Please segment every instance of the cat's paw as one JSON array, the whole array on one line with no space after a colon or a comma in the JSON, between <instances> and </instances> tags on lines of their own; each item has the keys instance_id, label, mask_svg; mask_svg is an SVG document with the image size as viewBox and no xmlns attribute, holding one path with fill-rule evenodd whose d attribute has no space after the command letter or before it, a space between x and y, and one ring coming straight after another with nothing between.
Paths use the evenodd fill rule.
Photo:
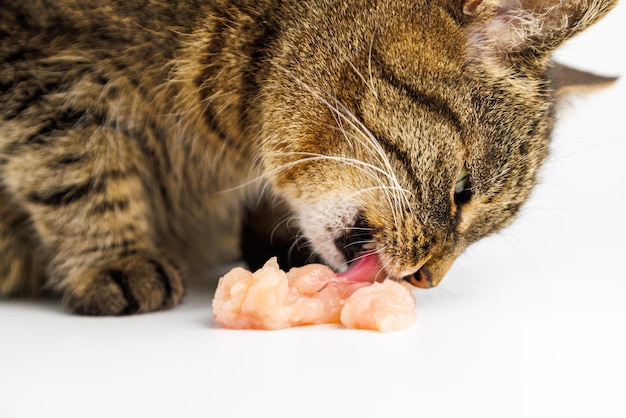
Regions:
<instances>
[{"instance_id":1,"label":"cat's paw","mask_svg":"<svg viewBox=\"0 0 626 418\"><path fill-rule=\"evenodd\" d=\"M122 315L154 311L171 307L179 303L184 295L184 286L179 269L173 263L163 256L149 256L136 254L116 261L98 269L91 269L83 274L64 289L64 303L78 314L93 315Z\"/></svg>"}]
</instances>

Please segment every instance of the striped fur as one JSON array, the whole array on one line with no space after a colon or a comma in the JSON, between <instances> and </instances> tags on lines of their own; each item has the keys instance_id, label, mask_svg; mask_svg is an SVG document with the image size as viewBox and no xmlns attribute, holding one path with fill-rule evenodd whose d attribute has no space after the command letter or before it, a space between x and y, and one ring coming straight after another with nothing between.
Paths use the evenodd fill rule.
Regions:
<instances>
[{"instance_id":1,"label":"striped fur","mask_svg":"<svg viewBox=\"0 0 626 418\"><path fill-rule=\"evenodd\" d=\"M468 245L508 224L529 194L546 153L554 118L554 93L549 75L551 51L607 13L616 0L483 1L479 0L350 1L330 0L234 0L160 1L30 0L4 2L0 11L0 295L25 294L43 289L57 294L76 312L95 315L146 312L173 306L183 299L185 276L213 264L239 258L239 237L255 231L285 238L288 251L308 247L334 267L341 268L364 251L377 251L392 278L413 275L437 285L456 256ZM459 171L466 168L470 179L462 200L454 191ZM251 223L243 218L256 209L262 214ZM254 258L254 242L241 246Z\"/></svg>"}]
</instances>

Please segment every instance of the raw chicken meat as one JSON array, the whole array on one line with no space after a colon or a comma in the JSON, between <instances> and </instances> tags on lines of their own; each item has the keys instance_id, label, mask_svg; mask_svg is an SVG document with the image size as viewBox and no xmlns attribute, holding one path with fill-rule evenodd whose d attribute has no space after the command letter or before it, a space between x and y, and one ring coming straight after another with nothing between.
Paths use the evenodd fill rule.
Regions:
<instances>
[{"instance_id":1,"label":"raw chicken meat","mask_svg":"<svg viewBox=\"0 0 626 418\"><path fill-rule=\"evenodd\" d=\"M416 320L415 307L415 300L411 292L407 288L395 281L386 280L382 283L376 282L369 286L358 289L347 299L341 310L340 320L343 325L349 328L378 330L384 332L398 331L410 328Z\"/></svg>"},{"instance_id":2,"label":"raw chicken meat","mask_svg":"<svg viewBox=\"0 0 626 418\"><path fill-rule=\"evenodd\" d=\"M280 269L275 258L270 259L263 267L254 273L239 267L233 269L220 279L213 301L213 319L226 328L239 329L280 329L303 325L341 323L350 328L371 329L385 332L409 328L415 321L414 297L409 290L393 280L386 280L382 283L374 282L380 270L378 257L366 256L347 271L337 275L327 266L314 264L292 269L286 273Z\"/></svg>"}]
</instances>

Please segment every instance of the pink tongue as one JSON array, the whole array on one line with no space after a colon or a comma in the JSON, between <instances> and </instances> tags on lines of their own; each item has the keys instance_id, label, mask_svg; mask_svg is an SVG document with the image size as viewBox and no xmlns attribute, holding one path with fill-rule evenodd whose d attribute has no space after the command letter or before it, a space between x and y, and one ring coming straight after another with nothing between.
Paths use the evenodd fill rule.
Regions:
<instances>
[{"instance_id":1,"label":"pink tongue","mask_svg":"<svg viewBox=\"0 0 626 418\"><path fill-rule=\"evenodd\" d=\"M349 268L345 271L337 274L337 276L349 281L362 282L373 282L378 280L383 281L386 277L386 275L382 266L381 266L379 257L374 253L368 253L361 256L349 266Z\"/></svg>"}]
</instances>

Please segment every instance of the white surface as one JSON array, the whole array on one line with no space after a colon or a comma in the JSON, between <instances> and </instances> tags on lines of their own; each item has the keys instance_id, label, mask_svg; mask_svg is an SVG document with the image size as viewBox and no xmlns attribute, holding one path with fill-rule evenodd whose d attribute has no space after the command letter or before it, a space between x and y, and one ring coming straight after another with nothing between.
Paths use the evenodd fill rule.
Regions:
<instances>
[{"instance_id":1,"label":"white surface","mask_svg":"<svg viewBox=\"0 0 626 418\"><path fill-rule=\"evenodd\" d=\"M258 416L289 417L347 416L358 417L626 417L626 297L624 191L626 144L626 78L610 89L570 100L557 129L553 154L542 175L542 182L518 221L506 231L471 247L459 260L439 288L416 292L419 321L410 331L388 334L344 330L334 326L309 327L275 332L232 331L217 329L210 319L213 282L206 280L194 285L182 306L167 312L125 318L85 318L67 314L57 301L0 301L0 417L245 417ZM562 61L601 73L626 75L625 33L626 5L623 1L610 17L559 52Z\"/></svg>"}]
</instances>

